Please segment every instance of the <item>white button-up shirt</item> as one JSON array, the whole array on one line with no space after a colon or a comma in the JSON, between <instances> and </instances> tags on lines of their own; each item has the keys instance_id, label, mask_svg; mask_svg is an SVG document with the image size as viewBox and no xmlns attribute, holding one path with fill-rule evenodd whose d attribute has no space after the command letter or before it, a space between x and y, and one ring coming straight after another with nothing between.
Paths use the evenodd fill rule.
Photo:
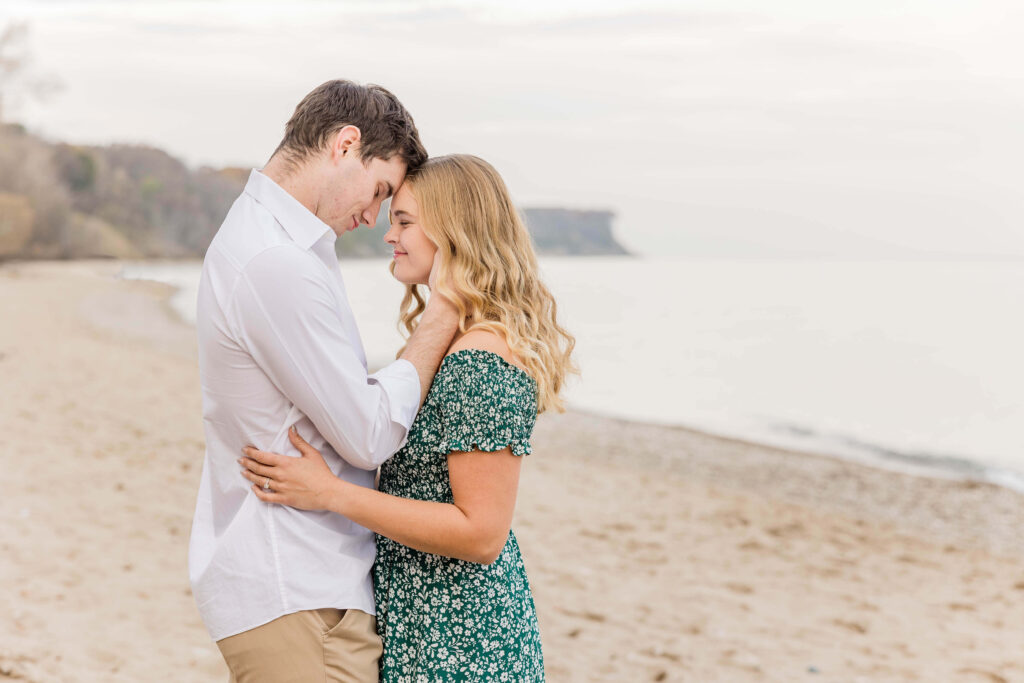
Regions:
<instances>
[{"instance_id":1,"label":"white button-up shirt","mask_svg":"<svg viewBox=\"0 0 1024 683\"><path fill-rule=\"evenodd\" d=\"M306 609L335 608L375 612L370 572L376 551L372 532L335 513L306 511L260 502L240 473L241 448L250 443L263 450L297 456L286 435L291 425L320 452L335 475L358 485L374 487L375 469L403 445L418 408L421 386L414 366L402 359L369 376L364 352L334 251L335 232L265 175L253 170L242 195L236 200L206 254L198 296L197 326L206 452L190 542L189 570L194 596L210 635L217 640L260 626L282 615Z\"/></svg>"}]
</instances>

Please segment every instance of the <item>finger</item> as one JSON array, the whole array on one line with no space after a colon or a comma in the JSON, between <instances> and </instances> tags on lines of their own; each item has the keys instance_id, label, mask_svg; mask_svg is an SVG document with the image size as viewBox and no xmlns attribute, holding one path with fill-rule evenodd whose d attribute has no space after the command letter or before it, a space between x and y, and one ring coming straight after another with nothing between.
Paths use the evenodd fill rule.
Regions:
<instances>
[{"instance_id":1,"label":"finger","mask_svg":"<svg viewBox=\"0 0 1024 683\"><path fill-rule=\"evenodd\" d=\"M271 467L279 465L286 460L286 456L260 450L250 446L245 446L242 450L246 456L264 465Z\"/></svg>"},{"instance_id":2,"label":"finger","mask_svg":"<svg viewBox=\"0 0 1024 683\"><path fill-rule=\"evenodd\" d=\"M314 448L300 436L296 428L294 426L289 429L289 441L305 456L307 456L320 453Z\"/></svg>"},{"instance_id":3,"label":"finger","mask_svg":"<svg viewBox=\"0 0 1024 683\"><path fill-rule=\"evenodd\" d=\"M242 476L252 482L261 489L268 480L268 476L257 475L247 470L241 470ZM271 480L271 488L280 486L280 483Z\"/></svg>"},{"instance_id":4,"label":"finger","mask_svg":"<svg viewBox=\"0 0 1024 683\"><path fill-rule=\"evenodd\" d=\"M438 248L435 252L431 270L428 276L428 287L432 292L436 286L436 282L441 261L441 252Z\"/></svg>"},{"instance_id":5,"label":"finger","mask_svg":"<svg viewBox=\"0 0 1024 683\"><path fill-rule=\"evenodd\" d=\"M276 468L269 467L258 462L248 457L244 457L237 460L246 470L263 477L273 477L274 472L272 471Z\"/></svg>"},{"instance_id":6,"label":"finger","mask_svg":"<svg viewBox=\"0 0 1024 683\"><path fill-rule=\"evenodd\" d=\"M250 488L260 500L270 503L285 504L285 497L281 494L271 491L265 491L261 488L255 485Z\"/></svg>"}]
</instances>

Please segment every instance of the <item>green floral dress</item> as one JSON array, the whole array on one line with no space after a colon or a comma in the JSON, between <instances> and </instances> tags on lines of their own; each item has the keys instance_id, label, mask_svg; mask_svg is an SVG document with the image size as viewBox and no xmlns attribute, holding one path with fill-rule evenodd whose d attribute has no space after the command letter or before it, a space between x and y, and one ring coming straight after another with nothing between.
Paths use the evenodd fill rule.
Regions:
<instances>
[{"instance_id":1,"label":"green floral dress","mask_svg":"<svg viewBox=\"0 0 1024 683\"><path fill-rule=\"evenodd\" d=\"M511 532L497 561L484 565L417 551L378 535L374 580L378 630L384 641L380 679L386 682L473 681L544 681L542 649L534 604L516 537ZM517 457L531 453L529 440L537 414L536 382L525 372L492 352L470 349L449 354L442 363L426 399L409 432L407 444L382 466L379 487L385 493L408 498L448 503L453 502L446 457L450 451L498 451L508 447Z\"/></svg>"}]
</instances>

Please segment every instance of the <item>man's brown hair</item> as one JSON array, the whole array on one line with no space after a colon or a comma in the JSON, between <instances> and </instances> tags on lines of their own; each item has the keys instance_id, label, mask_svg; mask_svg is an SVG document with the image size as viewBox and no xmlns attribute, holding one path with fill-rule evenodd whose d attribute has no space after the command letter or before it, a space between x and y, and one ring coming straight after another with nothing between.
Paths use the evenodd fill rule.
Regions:
<instances>
[{"instance_id":1,"label":"man's brown hair","mask_svg":"<svg viewBox=\"0 0 1024 683\"><path fill-rule=\"evenodd\" d=\"M306 95L296 108L285 129L285 134L275 153L282 152L291 162L301 162L326 147L331 136L345 126L352 125L360 129L360 158L365 164L374 158L388 160L397 154L405 161L408 171L414 171L426 161L427 156L412 117L395 95L383 87L373 84L361 85L348 80L336 79L324 83Z\"/></svg>"}]
</instances>

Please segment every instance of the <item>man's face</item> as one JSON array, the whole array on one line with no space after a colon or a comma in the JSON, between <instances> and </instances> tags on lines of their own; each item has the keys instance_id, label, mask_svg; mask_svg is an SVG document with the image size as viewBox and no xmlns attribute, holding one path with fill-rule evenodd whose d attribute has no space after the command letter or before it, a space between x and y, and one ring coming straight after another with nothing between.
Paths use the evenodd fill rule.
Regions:
<instances>
[{"instance_id":1,"label":"man's face","mask_svg":"<svg viewBox=\"0 0 1024 683\"><path fill-rule=\"evenodd\" d=\"M332 160L332 169L328 176L317 212L318 217L330 226L339 236L356 228L361 224L374 225L382 203L403 183L406 170L406 163L397 155L388 160L374 158L365 164L359 157L356 149L349 149L346 153Z\"/></svg>"}]
</instances>

